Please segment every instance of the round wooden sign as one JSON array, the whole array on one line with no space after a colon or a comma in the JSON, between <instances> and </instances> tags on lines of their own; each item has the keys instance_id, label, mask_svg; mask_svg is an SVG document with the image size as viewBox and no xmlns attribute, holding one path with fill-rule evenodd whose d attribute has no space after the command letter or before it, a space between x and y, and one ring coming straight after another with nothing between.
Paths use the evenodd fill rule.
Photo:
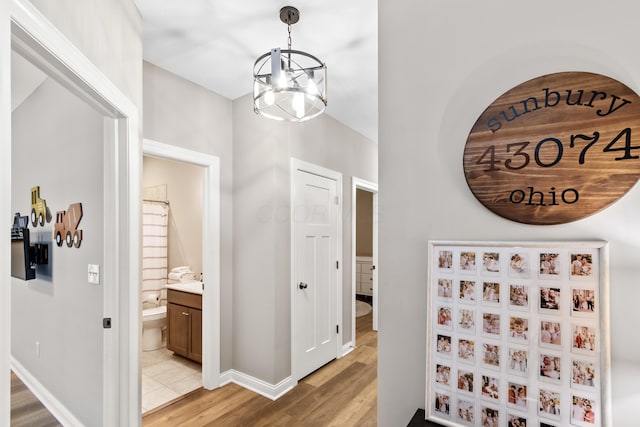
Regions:
<instances>
[{"instance_id":1,"label":"round wooden sign","mask_svg":"<svg viewBox=\"0 0 640 427\"><path fill-rule=\"evenodd\" d=\"M475 197L486 207L498 215L521 223L545 225L566 223L587 217L609 206L631 189L640 176L640 99L636 93L624 84L603 75L584 72L563 72L543 76L528 81L508 91L493 102L476 121L469 135L465 146L463 163L466 180Z\"/></svg>"}]
</instances>

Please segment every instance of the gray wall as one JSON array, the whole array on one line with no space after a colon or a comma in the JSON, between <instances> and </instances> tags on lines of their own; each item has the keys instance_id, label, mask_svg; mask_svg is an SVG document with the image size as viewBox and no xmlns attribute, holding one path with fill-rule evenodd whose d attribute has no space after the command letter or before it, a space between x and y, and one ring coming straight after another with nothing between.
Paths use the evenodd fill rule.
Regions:
<instances>
[{"instance_id":1,"label":"gray wall","mask_svg":"<svg viewBox=\"0 0 640 427\"><path fill-rule=\"evenodd\" d=\"M273 121L253 113L251 96L244 96L234 101L234 251L234 369L275 384L290 375L290 220L290 157L319 165L343 173L343 236L343 342L350 342L351 319L351 176L377 182L377 145L326 114L308 122L292 124Z\"/></svg>"},{"instance_id":2,"label":"gray wall","mask_svg":"<svg viewBox=\"0 0 640 427\"><path fill-rule=\"evenodd\" d=\"M32 0L31 3L43 13L47 19L103 73L138 107L140 115L142 111L142 23L140 14L132 0L111 0L106 2L102 0L57 0L53 2L46 0Z\"/></svg>"},{"instance_id":3,"label":"gray wall","mask_svg":"<svg viewBox=\"0 0 640 427\"><path fill-rule=\"evenodd\" d=\"M102 418L102 330L95 322L78 322L88 316L96 316L102 313L102 287L96 292L94 285L86 284L87 262L101 264L103 259L87 259L102 230L90 222L102 217L102 210L91 197L99 197L100 192L85 196L85 185L98 186L101 192L101 178L86 180L81 183L73 182L75 190L68 194L61 185L59 194L42 195L52 201L57 199L54 209L66 209L68 203L75 201L75 195L82 196L82 203L89 203L85 212L87 231L81 250L53 250L53 257L59 256L59 261L70 266L68 281L63 276L60 284L54 272L55 287L50 284L42 289L53 290L54 294L39 293L31 288L32 294L39 295L30 301L26 312L13 306L14 298L18 301L26 295L12 286L12 316L26 316L35 312L32 302L40 300L39 306L43 306L43 315L50 314L49 299L59 298L64 304L64 310L57 306L57 317L42 318L40 336L45 337L41 343L41 359L34 361L35 345L33 341L37 333L35 328L23 336L21 333L12 333L12 352L77 417L89 426ZM32 3L135 104L142 114L142 20L132 0L64 0L54 2L35 0ZM31 139L29 143L41 143L44 147L42 153L55 149L58 151L53 154L82 159L79 168L81 173L85 173L85 166L93 165L92 172L100 172L102 165L102 118L99 119L98 143L94 145L92 140L83 141L84 145L73 151L59 144L55 146L49 142L57 135L61 135L67 130L56 128L39 139ZM57 169L53 172L49 168L55 164L48 162L43 172L47 172L46 180L41 180L43 188L46 183L69 178L70 169ZM11 161L15 173L27 173L24 166L25 159ZM53 117L66 112L57 103L49 114ZM25 189L15 190L15 185L23 185L12 179L12 186L16 192L12 197L19 197ZM25 322L19 317L12 317L12 327ZM49 335L58 337L59 341L51 345ZM82 120L82 114L74 117L74 126ZM33 117L20 126L33 126ZM74 201L61 198L66 195L73 196ZM99 167L93 161L100 160ZM50 319L59 320L57 324Z\"/></svg>"},{"instance_id":4,"label":"gray wall","mask_svg":"<svg viewBox=\"0 0 640 427\"><path fill-rule=\"evenodd\" d=\"M144 66L144 137L155 141L188 149L219 157L220 161L220 216L221 220L220 227L221 258L220 263L221 305L221 373L232 368L232 344L233 324L232 316L233 282L234 278L232 272L233 248L232 159L232 102L227 99L145 61Z\"/></svg>"},{"instance_id":5,"label":"gray wall","mask_svg":"<svg viewBox=\"0 0 640 427\"><path fill-rule=\"evenodd\" d=\"M142 187L145 188L160 185L167 185L167 200L169 204L168 237L168 272L174 267L188 265L195 273L198 280L202 271L202 211L204 168L196 165L145 156L143 160L143 168Z\"/></svg>"},{"instance_id":6,"label":"gray wall","mask_svg":"<svg viewBox=\"0 0 640 427\"><path fill-rule=\"evenodd\" d=\"M31 187L40 185L41 198L45 199L53 217L51 223L35 228L29 226L33 241L49 242L50 266L38 268L36 280L26 281L12 278L12 354L30 373L83 423L90 425L101 419L103 382L102 375L103 347L102 311L103 303L103 286L87 283L87 264L103 265L103 168L101 155L103 140L103 117L51 79L47 79L12 115L12 211L28 216L31 210ZM56 221L56 211L66 210L70 203L82 202L83 216L78 228L84 231L80 248L57 247L52 241L53 227ZM36 342L40 343L40 357L36 353Z\"/></svg>"},{"instance_id":7,"label":"gray wall","mask_svg":"<svg viewBox=\"0 0 640 427\"><path fill-rule=\"evenodd\" d=\"M356 194L356 256L373 256L373 193L361 189L357 189Z\"/></svg>"},{"instance_id":8,"label":"gray wall","mask_svg":"<svg viewBox=\"0 0 640 427\"><path fill-rule=\"evenodd\" d=\"M559 2L547 0L531 3L498 0L488 3L469 0L454 2L428 2L413 0L394 2L379 1L380 95L380 183L379 362L379 423L380 427L405 425L417 408L424 408L427 287L427 243L429 239L454 240L562 240L602 239L610 242L611 260L611 319L613 368L640 361L640 341L628 338L637 335L640 313L637 308L640 292L637 282L640 272L640 225L636 219L640 196L640 189L637 185L619 201L604 211L574 223L556 226L529 226L502 219L480 205L467 187L462 168L463 149L469 131L477 118L492 101L507 90L533 77L559 71L583 70L609 75L640 92L640 57L637 52L636 17L640 11L636 3L619 0L605 3L574 0ZM626 419L614 409L614 426L637 424L637 418ZM618 380L614 377L614 408L621 399L615 392Z\"/></svg>"}]
</instances>

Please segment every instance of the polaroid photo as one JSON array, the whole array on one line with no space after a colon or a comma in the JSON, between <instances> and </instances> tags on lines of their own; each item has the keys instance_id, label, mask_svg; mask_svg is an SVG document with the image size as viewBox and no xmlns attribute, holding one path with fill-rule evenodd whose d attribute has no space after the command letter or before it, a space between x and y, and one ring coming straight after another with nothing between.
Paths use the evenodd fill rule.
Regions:
<instances>
[{"instance_id":1,"label":"polaroid photo","mask_svg":"<svg viewBox=\"0 0 640 427\"><path fill-rule=\"evenodd\" d=\"M458 290L458 298L460 303L471 304L476 304L477 297L476 296L476 282L471 280L460 280Z\"/></svg>"},{"instance_id":2,"label":"polaroid photo","mask_svg":"<svg viewBox=\"0 0 640 427\"><path fill-rule=\"evenodd\" d=\"M525 343L529 341L529 322L527 318L522 317L510 316L509 321L509 334L508 336L510 341Z\"/></svg>"},{"instance_id":3,"label":"polaroid photo","mask_svg":"<svg viewBox=\"0 0 640 427\"><path fill-rule=\"evenodd\" d=\"M500 338L500 316L502 315L495 313L485 312L482 314L483 318L483 328L482 332L484 336L495 338Z\"/></svg>"},{"instance_id":4,"label":"polaroid photo","mask_svg":"<svg viewBox=\"0 0 640 427\"><path fill-rule=\"evenodd\" d=\"M571 400L571 406L570 421L572 425L581 426L594 426L596 421L596 404L595 400L585 397L577 395L572 395Z\"/></svg>"},{"instance_id":5,"label":"polaroid photo","mask_svg":"<svg viewBox=\"0 0 640 427\"><path fill-rule=\"evenodd\" d=\"M473 371L468 371L461 369L458 372L457 383L457 387L458 391L464 393L473 394L474 390L474 375Z\"/></svg>"},{"instance_id":6,"label":"polaroid photo","mask_svg":"<svg viewBox=\"0 0 640 427\"><path fill-rule=\"evenodd\" d=\"M446 418L450 418L450 402L451 398L449 394L436 391L434 395L433 404L434 402L434 412L437 416Z\"/></svg>"},{"instance_id":7,"label":"polaroid photo","mask_svg":"<svg viewBox=\"0 0 640 427\"><path fill-rule=\"evenodd\" d=\"M539 379L542 381L558 384L562 383L561 382L562 376L561 368L562 369L561 361L561 357L558 355L546 352L541 352L539 355L539 364L540 368L539 373Z\"/></svg>"},{"instance_id":8,"label":"polaroid photo","mask_svg":"<svg viewBox=\"0 0 640 427\"><path fill-rule=\"evenodd\" d=\"M446 279L440 278L438 279L437 294L438 298L448 301L451 301L453 296L453 283L451 279Z\"/></svg>"},{"instance_id":9,"label":"polaroid photo","mask_svg":"<svg viewBox=\"0 0 640 427\"><path fill-rule=\"evenodd\" d=\"M511 252L509 260L508 274L510 277L521 278L529 278L529 262L529 254L526 252Z\"/></svg>"},{"instance_id":10,"label":"polaroid photo","mask_svg":"<svg viewBox=\"0 0 640 427\"><path fill-rule=\"evenodd\" d=\"M436 384L445 387L451 387L451 367L445 364L437 363L435 367L435 380Z\"/></svg>"},{"instance_id":11,"label":"polaroid photo","mask_svg":"<svg viewBox=\"0 0 640 427\"><path fill-rule=\"evenodd\" d=\"M572 359L571 382L571 388L582 390L594 391L595 389L598 378L598 374L596 365L592 360Z\"/></svg>"},{"instance_id":12,"label":"polaroid photo","mask_svg":"<svg viewBox=\"0 0 640 427\"><path fill-rule=\"evenodd\" d=\"M573 251L569 253L570 270L570 274L569 276L571 280L597 280L598 278L597 270L594 266L595 259L593 252L583 251Z\"/></svg>"},{"instance_id":13,"label":"polaroid photo","mask_svg":"<svg viewBox=\"0 0 640 427\"><path fill-rule=\"evenodd\" d=\"M451 250L444 249L439 251L438 256L437 263L438 261L438 267L439 271L443 272L452 273L454 269L453 260L453 251Z\"/></svg>"},{"instance_id":14,"label":"polaroid photo","mask_svg":"<svg viewBox=\"0 0 640 427\"><path fill-rule=\"evenodd\" d=\"M528 311L529 309L529 286L520 284L509 284L509 308L517 310Z\"/></svg>"},{"instance_id":15,"label":"polaroid photo","mask_svg":"<svg viewBox=\"0 0 640 427\"><path fill-rule=\"evenodd\" d=\"M448 330L452 330L452 309L450 306L442 305L438 307L436 317L437 317L436 321L438 328Z\"/></svg>"},{"instance_id":16,"label":"polaroid photo","mask_svg":"<svg viewBox=\"0 0 640 427\"><path fill-rule=\"evenodd\" d=\"M480 419L480 427L497 427L499 424L499 410L495 408L486 406L481 406Z\"/></svg>"},{"instance_id":17,"label":"polaroid photo","mask_svg":"<svg viewBox=\"0 0 640 427\"><path fill-rule=\"evenodd\" d=\"M483 252L482 257L482 267L481 274L486 275L500 275L500 252Z\"/></svg>"},{"instance_id":18,"label":"polaroid photo","mask_svg":"<svg viewBox=\"0 0 640 427\"><path fill-rule=\"evenodd\" d=\"M475 402L463 399L458 399L457 406L456 421L465 425L473 425L474 421L474 403Z\"/></svg>"},{"instance_id":19,"label":"polaroid photo","mask_svg":"<svg viewBox=\"0 0 640 427\"><path fill-rule=\"evenodd\" d=\"M476 261L476 253L472 251L461 251L459 258L459 269L460 273L467 274L476 274L477 270Z\"/></svg>"},{"instance_id":20,"label":"polaroid photo","mask_svg":"<svg viewBox=\"0 0 640 427\"><path fill-rule=\"evenodd\" d=\"M539 278L541 279L562 280L561 270L562 272L561 259L559 253L551 252L543 252L539 254Z\"/></svg>"},{"instance_id":21,"label":"polaroid photo","mask_svg":"<svg viewBox=\"0 0 640 427\"><path fill-rule=\"evenodd\" d=\"M486 343L486 342L482 344L481 352L482 350L482 356L481 361L484 366L493 369L499 369L500 367L501 356L500 345L492 343Z\"/></svg>"},{"instance_id":22,"label":"polaroid photo","mask_svg":"<svg viewBox=\"0 0 640 427\"><path fill-rule=\"evenodd\" d=\"M483 374L481 377L481 397L490 401L498 403L500 399L500 378L496 377L491 374Z\"/></svg>"},{"instance_id":23,"label":"polaroid photo","mask_svg":"<svg viewBox=\"0 0 640 427\"><path fill-rule=\"evenodd\" d=\"M458 360L462 362L475 364L475 341L471 339L461 338L458 341L457 350Z\"/></svg>"},{"instance_id":24,"label":"polaroid photo","mask_svg":"<svg viewBox=\"0 0 640 427\"><path fill-rule=\"evenodd\" d=\"M457 326L457 330L462 333L475 335L476 328L475 323L475 311L472 309L462 308L458 308Z\"/></svg>"},{"instance_id":25,"label":"polaroid photo","mask_svg":"<svg viewBox=\"0 0 640 427\"><path fill-rule=\"evenodd\" d=\"M484 281L482 287L482 299L483 303L488 305L495 306L500 306L500 282L488 282Z\"/></svg>"},{"instance_id":26,"label":"polaroid photo","mask_svg":"<svg viewBox=\"0 0 640 427\"><path fill-rule=\"evenodd\" d=\"M597 348L597 332L595 327L581 324L573 324L571 329L572 331L572 352L580 354L585 354L594 355Z\"/></svg>"},{"instance_id":27,"label":"polaroid photo","mask_svg":"<svg viewBox=\"0 0 640 427\"><path fill-rule=\"evenodd\" d=\"M526 412L528 405L528 398L527 400L528 392L528 388L527 384L519 383L520 382L509 381L507 391L507 402L510 407L518 409Z\"/></svg>"},{"instance_id":28,"label":"polaroid photo","mask_svg":"<svg viewBox=\"0 0 640 427\"><path fill-rule=\"evenodd\" d=\"M436 339L436 351L438 356L451 357L452 355L452 337L448 335L441 334L437 334Z\"/></svg>"},{"instance_id":29,"label":"polaroid photo","mask_svg":"<svg viewBox=\"0 0 640 427\"><path fill-rule=\"evenodd\" d=\"M557 348L561 348L562 342L561 323L559 322L547 320L540 320L540 329L539 333L540 339L540 344L542 347Z\"/></svg>"},{"instance_id":30,"label":"polaroid photo","mask_svg":"<svg viewBox=\"0 0 640 427\"><path fill-rule=\"evenodd\" d=\"M595 317L597 307L596 294L596 290L592 288L576 287L571 287L571 312L573 317Z\"/></svg>"},{"instance_id":31,"label":"polaroid photo","mask_svg":"<svg viewBox=\"0 0 640 427\"><path fill-rule=\"evenodd\" d=\"M544 389L540 389L539 393L538 406L538 414L543 417L559 420L561 416L561 393L550 390Z\"/></svg>"},{"instance_id":32,"label":"polaroid photo","mask_svg":"<svg viewBox=\"0 0 640 427\"><path fill-rule=\"evenodd\" d=\"M508 414L507 419L508 424L506 425L509 427L527 427L527 418L521 415L517 414Z\"/></svg>"},{"instance_id":33,"label":"polaroid photo","mask_svg":"<svg viewBox=\"0 0 640 427\"><path fill-rule=\"evenodd\" d=\"M552 424L548 422L540 421L539 427L560 427L556 424Z\"/></svg>"},{"instance_id":34,"label":"polaroid photo","mask_svg":"<svg viewBox=\"0 0 640 427\"><path fill-rule=\"evenodd\" d=\"M522 376L528 376L529 356L529 352L527 348L515 347L509 347L508 352L507 369L510 374L514 374Z\"/></svg>"},{"instance_id":35,"label":"polaroid photo","mask_svg":"<svg viewBox=\"0 0 640 427\"><path fill-rule=\"evenodd\" d=\"M561 289L558 287L549 287L541 286L539 289L539 309L540 313L548 314L560 315L561 299Z\"/></svg>"}]
</instances>

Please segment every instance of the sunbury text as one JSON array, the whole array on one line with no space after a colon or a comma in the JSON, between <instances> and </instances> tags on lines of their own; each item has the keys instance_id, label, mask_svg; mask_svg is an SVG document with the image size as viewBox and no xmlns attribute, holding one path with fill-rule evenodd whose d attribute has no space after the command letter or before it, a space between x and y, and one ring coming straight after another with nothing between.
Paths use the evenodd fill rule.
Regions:
<instances>
[{"instance_id":1,"label":"sunbury text","mask_svg":"<svg viewBox=\"0 0 640 427\"><path fill-rule=\"evenodd\" d=\"M632 102L615 95L600 91L591 91L568 89L561 91L551 90L548 88L544 88L540 97L530 97L519 102L511 105L497 115L489 118L487 122L487 127L494 133L501 129L506 122L512 122L522 116L541 109L552 108L565 103L566 105L579 107L596 108L596 103L602 106L595 111L596 116L605 117L612 114Z\"/></svg>"}]
</instances>

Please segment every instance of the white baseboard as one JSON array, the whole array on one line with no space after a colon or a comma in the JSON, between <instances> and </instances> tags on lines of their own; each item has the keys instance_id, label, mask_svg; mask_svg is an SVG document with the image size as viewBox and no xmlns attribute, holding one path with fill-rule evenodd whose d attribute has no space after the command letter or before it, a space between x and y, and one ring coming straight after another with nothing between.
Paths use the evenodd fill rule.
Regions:
<instances>
[{"instance_id":1,"label":"white baseboard","mask_svg":"<svg viewBox=\"0 0 640 427\"><path fill-rule=\"evenodd\" d=\"M27 370L11 355L11 368L18 377L29 389L33 394L45 407L62 425L74 427L76 426L80 427L85 426L72 413Z\"/></svg>"},{"instance_id":2,"label":"white baseboard","mask_svg":"<svg viewBox=\"0 0 640 427\"><path fill-rule=\"evenodd\" d=\"M288 377L276 384L272 384L238 371L231 369L220 374L220 382L221 386L225 385L229 383L233 383L257 393L272 400L276 400L281 397L298 384L292 377Z\"/></svg>"},{"instance_id":3,"label":"white baseboard","mask_svg":"<svg viewBox=\"0 0 640 427\"><path fill-rule=\"evenodd\" d=\"M343 345L342 348L341 353L339 356L339 358L346 356L349 353L354 350L353 341L349 341L349 342Z\"/></svg>"}]
</instances>

